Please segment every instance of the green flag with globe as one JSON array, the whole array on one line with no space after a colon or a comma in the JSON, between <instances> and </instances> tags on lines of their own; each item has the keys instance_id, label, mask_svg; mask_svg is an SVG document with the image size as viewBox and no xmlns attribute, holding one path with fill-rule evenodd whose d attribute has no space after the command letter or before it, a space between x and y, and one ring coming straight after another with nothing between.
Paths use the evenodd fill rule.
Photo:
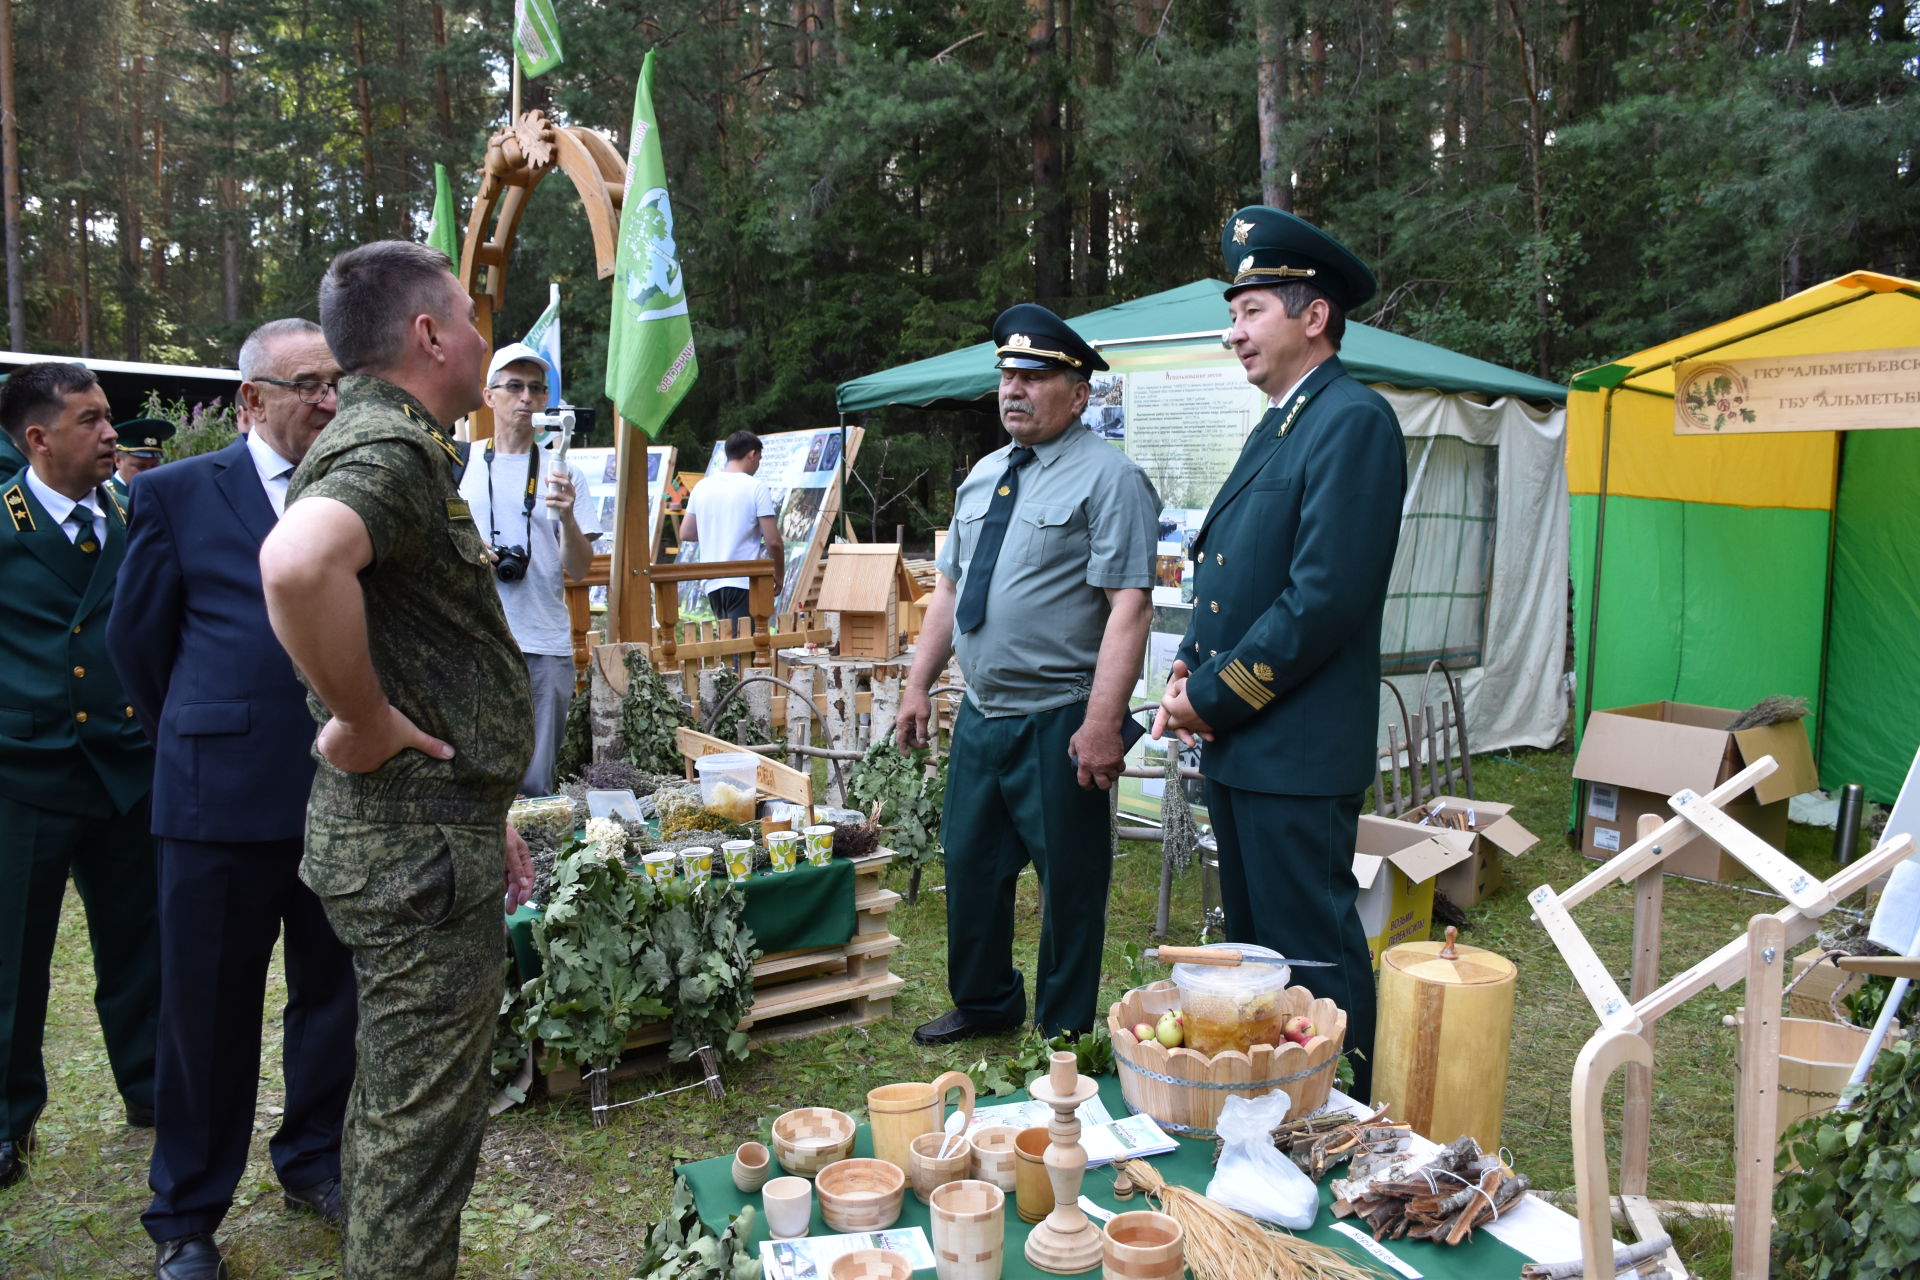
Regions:
<instances>
[{"instance_id":1,"label":"green flag with globe","mask_svg":"<svg viewBox=\"0 0 1920 1280\"><path fill-rule=\"evenodd\" d=\"M652 438L695 381L698 374L684 278L678 259L662 154L652 103L654 52L647 53L637 86L616 260L604 391L624 419Z\"/></svg>"}]
</instances>

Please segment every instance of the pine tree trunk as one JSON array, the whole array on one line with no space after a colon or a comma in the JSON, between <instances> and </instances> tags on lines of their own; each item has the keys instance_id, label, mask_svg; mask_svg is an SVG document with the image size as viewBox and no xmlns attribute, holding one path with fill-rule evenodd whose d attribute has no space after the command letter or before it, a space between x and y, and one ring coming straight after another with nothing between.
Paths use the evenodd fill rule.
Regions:
<instances>
[{"instance_id":1,"label":"pine tree trunk","mask_svg":"<svg viewBox=\"0 0 1920 1280\"><path fill-rule=\"evenodd\" d=\"M7 305L10 347L16 351L28 351L24 306L24 294L20 222L22 209L18 149L13 28L13 0L0 0L0 171L0 202L4 208L4 227Z\"/></svg>"},{"instance_id":2,"label":"pine tree trunk","mask_svg":"<svg viewBox=\"0 0 1920 1280\"><path fill-rule=\"evenodd\" d=\"M240 314L240 269L237 224L239 216L237 167L239 158L234 136L236 107L233 77L233 31L229 28L221 33L219 52L221 61L218 82L226 154L219 183L221 220L221 265L223 289L223 318L228 325L237 324Z\"/></svg>"},{"instance_id":3,"label":"pine tree trunk","mask_svg":"<svg viewBox=\"0 0 1920 1280\"><path fill-rule=\"evenodd\" d=\"M356 73L356 100L361 140L362 182L362 227L367 240L377 238L378 216L375 175L374 124L364 19L357 15L353 21L352 41Z\"/></svg>"},{"instance_id":4,"label":"pine tree trunk","mask_svg":"<svg viewBox=\"0 0 1920 1280\"><path fill-rule=\"evenodd\" d=\"M452 108L449 77L444 58L448 43L444 7L439 0L433 0L430 11L435 50L440 57L436 58L435 79L436 104L439 133L442 140L451 139L453 132Z\"/></svg>"},{"instance_id":5,"label":"pine tree trunk","mask_svg":"<svg viewBox=\"0 0 1920 1280\"><path fill-rule=\"evenodd\" d=\"M1290 17L1283 0L1263 0L1259 7L1256 28L1258 63L1256 94L1263 203L1282 210L1292 211L1292 176L1282 150L1283 106L1288 99L1287 70Z\"/></svg>"},{"instance_id":6,"label":"pine tree trunk","mask_svg":"<svg viewBox=\"0 0 1920 1280\"><path fill-rule=\"evenodd\" d=\"M1111 191L1104 174L1096 171L1089 180L1086 205L1085 268L1081 292L1090 299L1106 297L1110 286L1112 203ZM1094 19L1091 82L1097 88L1111 84L1114 72L1114 13L1096 8Z\"/></svg>"},{"instance_id":7,"label":"pine tree trunk","mask_svg":"<svg viewBox=\"0 0 1920 1280\"><path fill-rule=\"evenodd\" d=\"M1036 299L1045 305L1058 301L1065 293L1066 232L1061 201L1061 155L1060 96L1055 77L1054 48L1056 33L1054 0L1025 0L1030 22L1028 37L1029 66L1037 81L1036 105L1031 120L1032 225L1031 256L1034 266L1034 291Z\"/></svg>"}]
</instances>

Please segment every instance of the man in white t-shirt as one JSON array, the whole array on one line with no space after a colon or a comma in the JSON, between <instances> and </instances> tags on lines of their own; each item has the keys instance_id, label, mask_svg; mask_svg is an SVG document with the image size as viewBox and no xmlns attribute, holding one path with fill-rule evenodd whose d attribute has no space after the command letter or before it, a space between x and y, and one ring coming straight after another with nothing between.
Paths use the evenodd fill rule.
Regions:
<instances>
[{"instance_id":1,"label":"man in white t-shirt","mask_svg":"<svg viewBox=\"0 0 1920 1280\"><path fill-rule=\"evenodd\" d=\"M743 430L730 434L723 447L728 463L723 471L704 477L692 490L680 532L681 543L698 542L700 562L760 559L762 542L773 564L776 589L785 579L784 547L772 494L767 485L755 477L762 459L762 443L755 433ZM749 618L748 581L744 576L707 580L705 589L717 619Z\"/></svg>"},{"instance_id":2,"label":"man in white t-shirt","mask_svg":"<svg viewBox=\"0 0 1920 1280\"><path fill-rule=\"evenodd\" d=\"M554 789L553 769L576 681L570 620L563 579L583 579L591 561L594 513L585 473L570 463L563 470L549 463L542 476L532 416L548 404L550 368L538 351L520 342L497 350L490 363L484 397L494 416L495 439L473 447L459 489L494 552L496 586L508 623L525 659L533 697L534 751L520 789L524 795L546 795Z\"/></svg>"}]
</instances>

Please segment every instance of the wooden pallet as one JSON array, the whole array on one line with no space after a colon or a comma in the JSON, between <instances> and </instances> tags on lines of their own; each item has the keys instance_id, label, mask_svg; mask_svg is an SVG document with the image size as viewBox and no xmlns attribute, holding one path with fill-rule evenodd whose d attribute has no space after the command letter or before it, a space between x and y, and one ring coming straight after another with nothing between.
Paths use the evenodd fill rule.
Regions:
<instances>
[{"instance_id":1,"label":"wooden pallet","mask_svg":"<svg viewBox=\"0 0 1920 1280\"><path fill-rule=\"evenodd\" d=\"M887 918L902 896L880 885L880 872L894 857L893 851L884 849L854 861L855 932L846 944L764 955L754 966L755 1001L737 1029L750 1032L750 1047L809 1036L842 1027L870 1025L891 1015L891 1000L904 984L904 979L889 972L889 961L902 942L889 931ZM665 1048L671 1037L670 1022L659 1021L633 1031L613 1076L619 1078L665 1066ZM571 1093L584 1086L577 1066L542 1063L549 1095Z\"/></svg>"}]
</instances>

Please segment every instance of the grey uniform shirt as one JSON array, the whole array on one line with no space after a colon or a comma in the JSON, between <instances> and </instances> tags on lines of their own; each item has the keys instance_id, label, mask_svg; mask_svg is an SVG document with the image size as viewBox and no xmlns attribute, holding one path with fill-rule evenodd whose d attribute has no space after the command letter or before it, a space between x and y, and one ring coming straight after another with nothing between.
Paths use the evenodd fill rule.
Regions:
<instances>
[{"instance_id":1,"label":"grey uniform shirt","mask_svg":"<svg viewBox=\"0 0 1920 1280\"><path fill-rule=\"evenodd\" d=\"M1087 699L1109 611L1106 589L1152 588L1160 502L1146 474L1118 449L1076 424L1051 441L1035 446L1035 458L1020 471L1015 504L992 576L984 621L970 633L954 635L954 650L966 680L968 700L986 717L1031 714ZM1006 467L1011 442L979 461L956 492L954 520L936 567L964 593L982 523Z\"/></svg>"}]
</instances>

